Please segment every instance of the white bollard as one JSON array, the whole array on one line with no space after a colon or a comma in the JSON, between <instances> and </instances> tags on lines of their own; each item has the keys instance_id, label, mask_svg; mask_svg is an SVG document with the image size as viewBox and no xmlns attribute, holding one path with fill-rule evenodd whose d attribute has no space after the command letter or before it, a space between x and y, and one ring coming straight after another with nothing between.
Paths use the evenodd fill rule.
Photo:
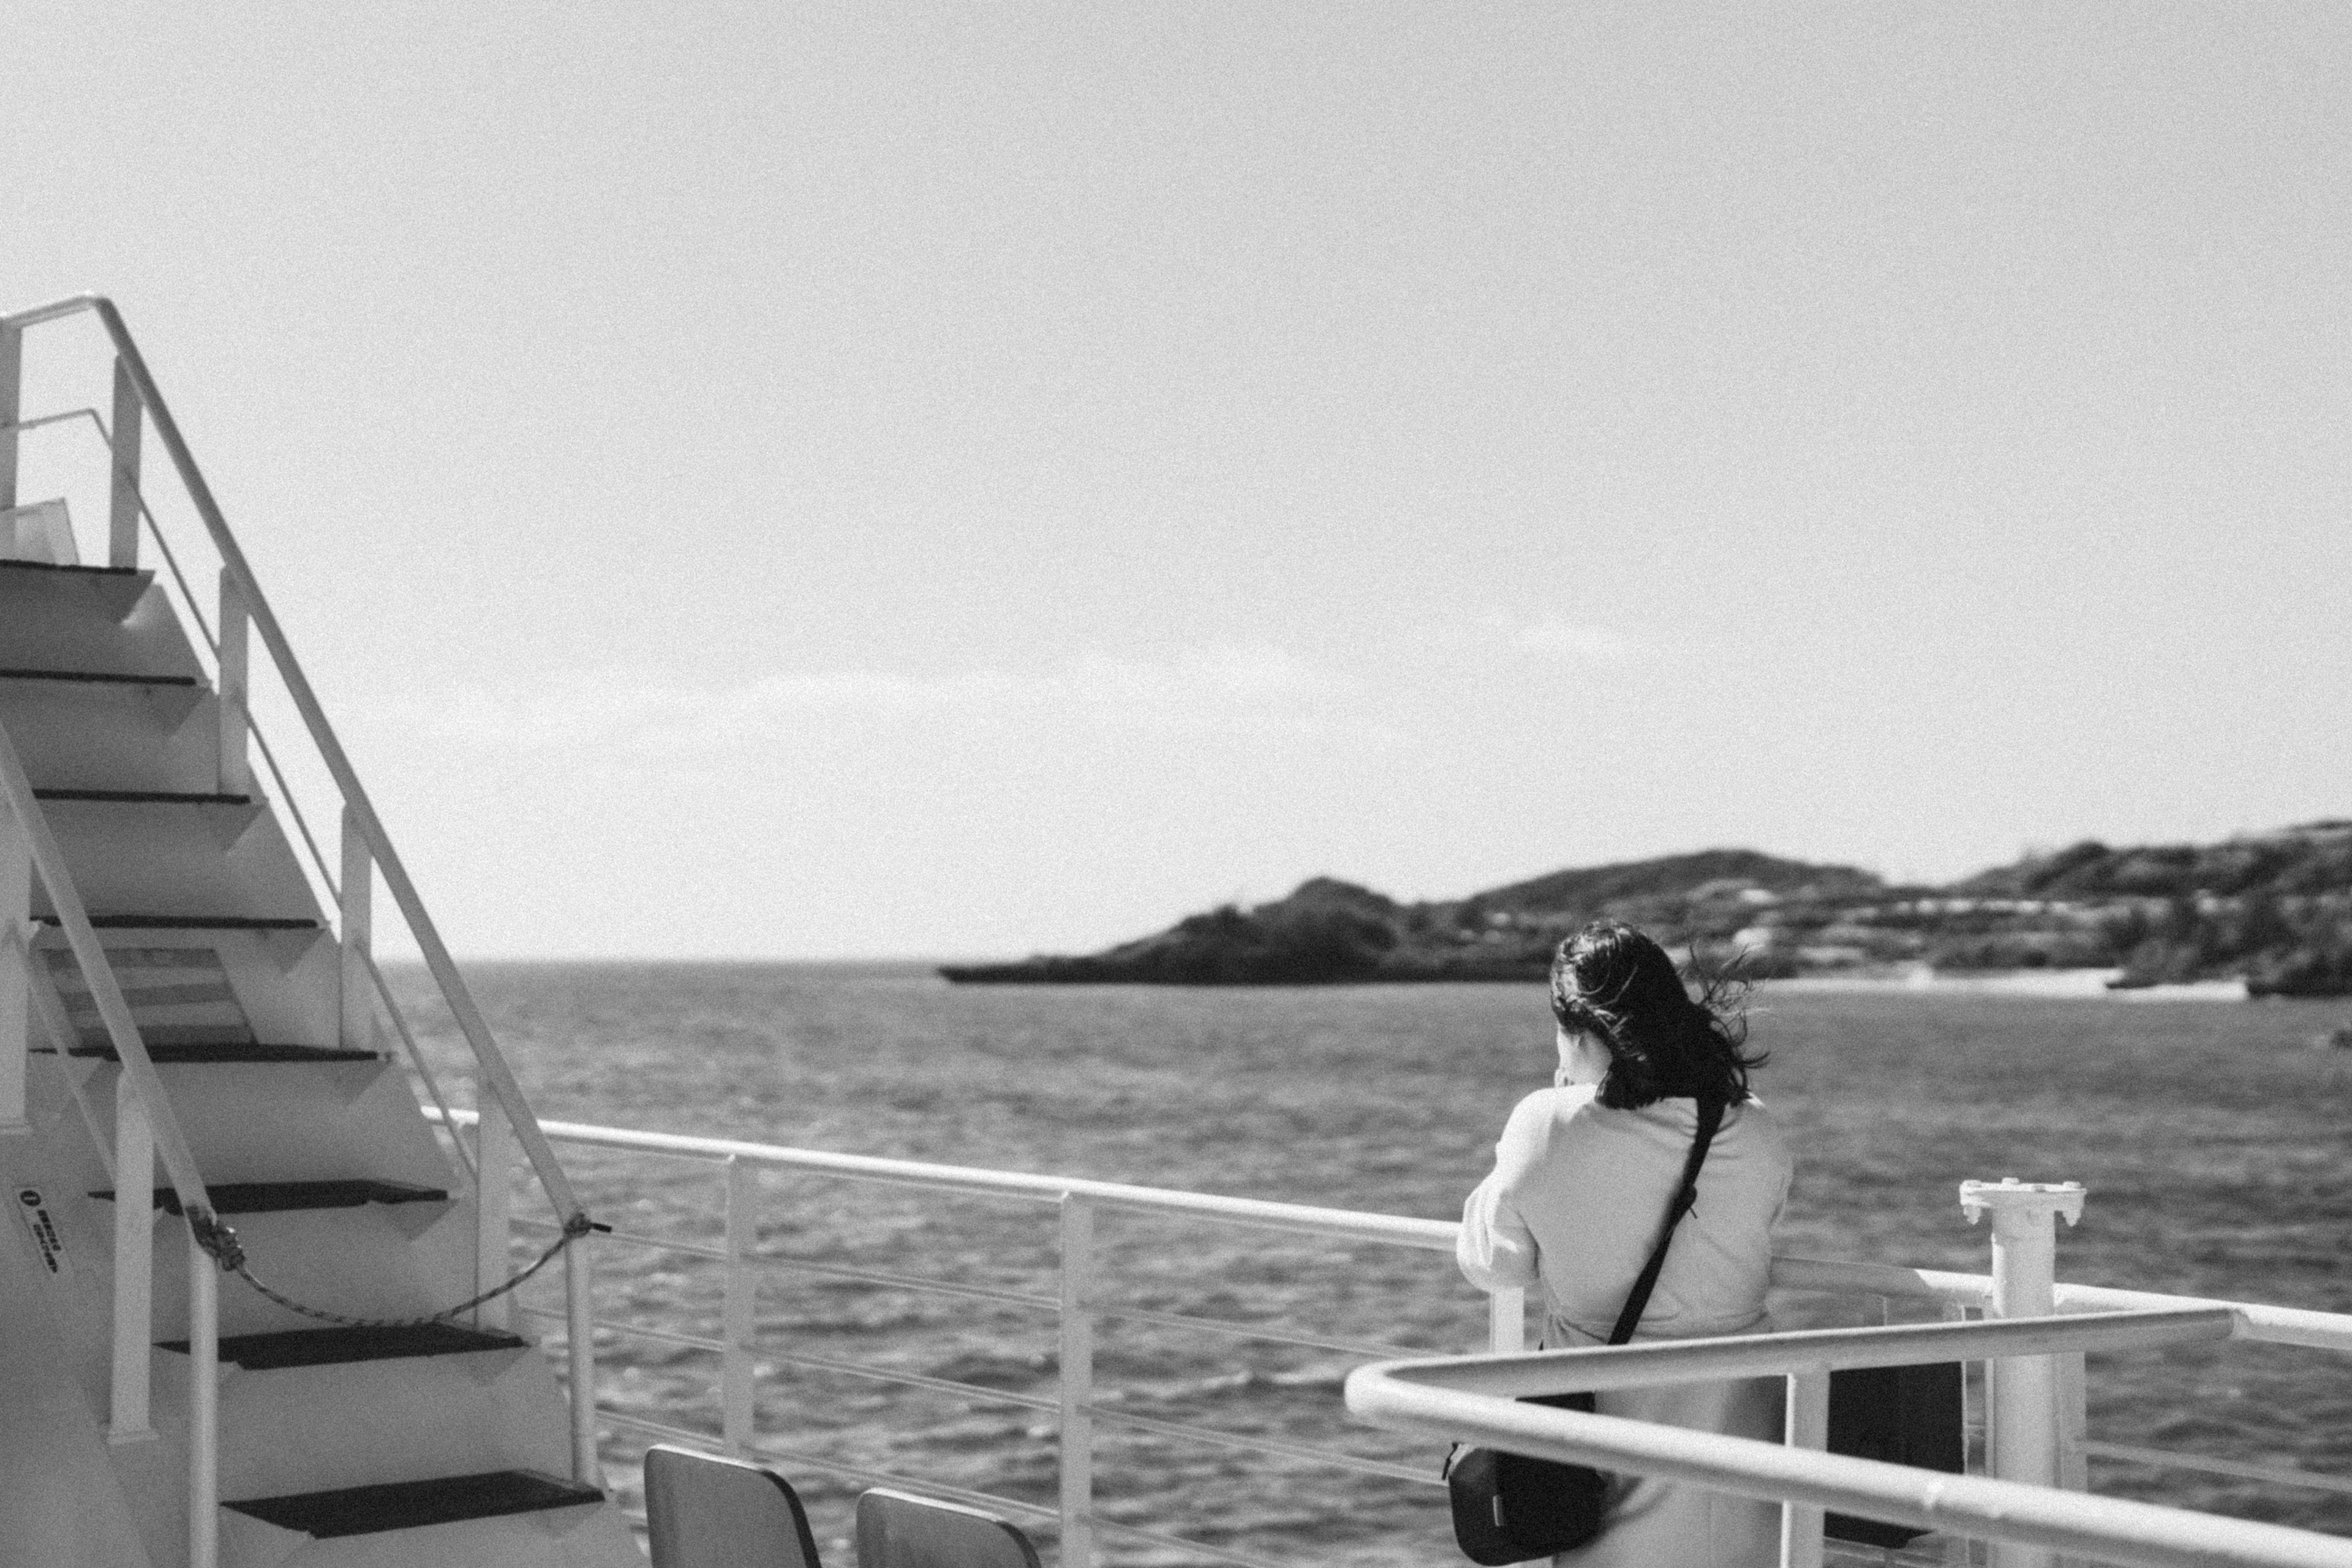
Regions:
<instances>
[{"instance_id":1,"label":"white bollard","mask_svg":"<svg viewBox=\"0 0 2352 1568\"><path fill-rule=\"evenodd\" d=\"M2070 1225L2079 1221L2085 1192L2079 1183L2031 1184L2010 1177L1998 1184L1970 1181L1960 1185L1962 1210L1971 1224L1988 1211L1992 1214L1992 1317L2021 1318L2054 1315L2055 1216L2063 1213ZM2045 1487L2059 1485L2059 1369L2053 1356L2009 1357L1990 1363L1990 1469L1997 1479ZM1987 1568L2053 1568L2057 1555L2045 1547L1992 1542Z\"/></svg>"}]
</instances>

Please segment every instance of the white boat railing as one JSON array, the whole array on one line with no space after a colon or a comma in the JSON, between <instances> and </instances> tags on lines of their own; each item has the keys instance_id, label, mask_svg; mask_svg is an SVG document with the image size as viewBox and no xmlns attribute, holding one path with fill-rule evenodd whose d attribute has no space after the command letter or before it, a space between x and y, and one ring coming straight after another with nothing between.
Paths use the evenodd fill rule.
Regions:
<instances>
[{"instance_id":1,"label":"white boat railing","mask_svg":"<svg viewBox=\"0 0 2352 1568\"><path fill-rule=\"evenodd\" d=\"M1434 1253L1433 1289L1454 1284L1455 1223L1089 1180L564 1122L546 1122L555 1145L711 1165L723 1211L721 1244L622 1230L611 1241L705 1260L723 1271L719 1334L700 1336L625 1318L594 1318L588 1331L694 1349L717 1358L716 1428L702 1430L607 1409L597 1417L614 1429L885 1484L908 1485L1059 1523L1066 1568L1091 1568L1097 1535L1125 1538L1259 1568L1268 1560L1104 1520L1093 1505L1095 1429L1123 1426L1436 1488L1434 1466L1416 1469L1333 1449L1137 1416L1095 1397L1092 1355L1097 1325L1129 1321L1381 1360L1410 1356L1391 1380L1421 1398L1460 1368L1592 1388L1593 1351L1523 1356L1525 1301L1517 1290L1492 1297L1485 1358L1444 1358L1280 1327L1128 1306L1103 1295L1094 1216L1118 1210ZM1827 1366L1982 1362L1991 1478L1941 1475L1724 1437L1738 1452L1708 1457L1707 1483L1793 1503L1783 1553L1793 1565L1822 1562L1822 1510L1891 1518L1943 1533L1931 1547L1964 1563L1969 1536L1991 1542L1994 1564L2046 1562L2047 1531L2011 1528L2021 1506L2056 1498L2067 1529L2113 1527L2098 1552L2063 1533L2066 1552L2126 1563L2189 1563L2195 1555L2133 1556L2144 1510L2181 1527L2184 1540L2287 1540L2307 1554L2208 1558L2204 1561L2352 1568L2352 1545L2326 1536L2085 1495L2084 1460L2093 1454L2326 1490L2352 1490L2352 1482L2303 1471L2087 1442L2084 1434L2082 1355L2095 1350L2231 1338L2352 1351L2352 1316L2055 1283L2011 1222L1990 1276L1790 1257L1775 1258L1771 1282L1779 1289L1871 1299L1933 1303L1945 1322L1625 1347L1635 1372L1601 1371L1612 1383L1673 1380L1676 1358L1712 1358L1706 1377L1797 1373L1798 1447L1819 1448L1825 1436ZM1058 1507L843 1464L839 1456L772 1442L757 1425L758 1365L763 1363L925 1389L1050 1413L1059 1426ZM1054 1293L898 1275L759 1249L761 1173L773 1172L1032 1203L1055 1210L1061 1254ZM803 1353L758 1337L756 1307L762 1280L798 1275L1030 1308L1059 1316L1061 1380L1053 1398ZM1611 1441L1612 1468L1642 1469L1660 1428L1604 1417L1580 1417L1569 1439L1546 1427L1544 1443ZM2040 1207L2046 1237L2052 1189L1969 1184L1981 1206ZM1807 1478L1804 1488L1778 1492L1725 1479L1763 1455ZM1886 1470L1952 1505L1926 1519L1918 1508L1887 1506ZM1474 1402L1477 1417L1533 1409L1445 1384L1439 1394ZM2052 1299L2023 1321L1970 1321L2031 1302L2038 1275ZM1450 1405L1444 1431L1424 1421L1414 1429L1454 1439L1469 1431ZM2049 1479L2035 1486L1999 1476L2037 1464ZM1578 1355L1578 1384L1553 1371L1563 1354ZM454 1131L475 1123L472 1112L446 1118ZM485 1161L484 1190L496 1186L499 1168Z\"/></svg>"},{"instance_id":2,"label":"white boat railing","mask_svg":"<svg viewBox=\"0 0 2352 1568\"><path fill-rule=\"evenodd\" d=\"M572 1312L583 1321L591 1289L587 1216L325 713L119 310L102 296L80 295L0 317L0 514L16 506L21 437L34 430L86 420L105 448L108 471L108 565L136 568L144 525L213 657L219 728L219 792L260 795L250 769L248 742L261 752L280 804L297 826L335 920L341 963L341 1043L374 1050L376 1007L388 1016L437 1107L446 1103L373 954L373 884L381 877L471 1052L479 1094L500 1111L477 1135L495 1153L512 1139L528 1161L568 1237L565 1278ZM191 1219L192 1245L200 1246L211 1209L104 953L72 889L20 764L7 781L9 805L26 827L41 877L123 1065L136 1137L152 1139ZM98 321L113 350L111 425L89 407L24 417L23 348L27 329L87 314ZM337 795L341 829L338 868L331 868L279 761L252 720L250 640L257 635ZM144 493L142 479L142 431L152 426L221 564L215 614L209 618ZM199 1374L192 1407L190 1533L193 1568L212 1568L213 1380ZM149 1332L119 1299L114 1351L118 1379L136 1384L131 1397L143 1411ZM216 1352L215 1278L208 1267L191 1268L192 1353L201 1369ZM506 1278L505 1219L488 1200L478 1205L478 1261L501 1271L474 1281L483 1290ZM575 1479L598 1484L593 1409L572 1411L572 1458ZM152 1266L122 1228L132 1203L118 1203L118 1292L124 1273L145 1279ZM23 1042L17 1042L0 1059L0 1122L11 1092L21 1098ZM592 1335L572 1335L573 1386L593 1388ZM118 1189L151 1179L118 1131L117 1164L140 1170L118 1176ZM23 966L37 1002L42 982L26 949ZM459 1148L457 1159L471 1178L474 1162ZM477 1315L496 1321L497 1304Z\"/></svg>"}]
</instances>

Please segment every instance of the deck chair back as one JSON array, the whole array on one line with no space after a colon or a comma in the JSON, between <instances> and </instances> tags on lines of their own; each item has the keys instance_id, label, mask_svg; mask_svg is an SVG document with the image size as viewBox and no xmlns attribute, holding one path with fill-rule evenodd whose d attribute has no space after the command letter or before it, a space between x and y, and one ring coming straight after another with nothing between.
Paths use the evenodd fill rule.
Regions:
<instances>
[{"instance_id":1,"label":"deck chair back","mask_svg":"<svg viewBox=\"0 0 2352 1568\"><path fill-rule=\"evenodd\" d=\"M820 1568L816 1548L802 1502L784 1479L759 1466L659 1444L647 1451L645 1463L645 1490L652 1568Z\"/></svg>"},{"instance_id":2,"label":"deck chair back","mask_svg":"<svg viewBox=\"0 0 2352 1568\"><path fill-rule=\"evenodd\" d=\"M871 1489L860 1496L856 1510L857 1568L1041 1568L1038 1554L1026 1535L1011 1522L982 1510L885 1489Z\"/></svg>"}]
</instances>

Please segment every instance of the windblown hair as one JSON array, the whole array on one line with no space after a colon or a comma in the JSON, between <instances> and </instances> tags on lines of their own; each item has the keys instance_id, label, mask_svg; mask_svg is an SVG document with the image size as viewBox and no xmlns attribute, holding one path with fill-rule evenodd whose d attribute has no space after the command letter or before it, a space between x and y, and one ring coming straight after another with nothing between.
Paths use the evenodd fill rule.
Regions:
<instances>
[{"instance_id":1,"label":"windblown hair","mask_svg":"<svg viewBox=\"0 0 2352 1568\"><path fill-rule=\"evenodd\" d=\"M1735 973L1700 973L1701 994L1694 1000L1668 953L1650 937L1622 921L1595 921L1559 945L1551 969L1550 994L1555 1016L1565 1028L1595 1036L1607 1048L1612 1064L1597 1092L1601 1105L1633 1110L1665 1098L1685 1096L1735 1105L1748 1099L1748 1074L1769 1060L1766 1053L1748 1053L1743 1002L1748 983Z\"/></svg>"}]
</instances>

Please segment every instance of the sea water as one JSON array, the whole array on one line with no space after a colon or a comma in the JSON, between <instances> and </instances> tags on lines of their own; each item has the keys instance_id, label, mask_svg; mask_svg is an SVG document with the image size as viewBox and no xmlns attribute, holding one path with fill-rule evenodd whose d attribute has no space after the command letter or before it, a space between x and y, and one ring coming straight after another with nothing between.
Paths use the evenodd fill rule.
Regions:
<instances>
[{"instance_id":1,"label":"sea water","mask_svg":"<svg viewBox=\"0 0 2352 1568\"><path fill-rule=\"evenodd\" d=\"M542 1117L1451 1219L1513 1104L1551 1072L1550 1026L1539 986L1492 984L1244 990L951 987L916 966L477 965L476 994ZM1778 1251L1984 1272L1989 1237L1960 1216L1962 1179L2080 1180L2090 1191L2082 1224L2058 1239L2063 1279L2352 1311L2352 1055L2314 1046L2352 1006L1782 989L1754 997L1752 1043L1773 1053L1756 1087L1790 1127L1799 1168ZM792 1365L788 1355L971 1384L1037 1402L1055 1394L1054 1313L786 1272L761 1285L761 1436L845 1465L1052 1506L1057 1477L1052 1413ZM1456 1352L1481 1344L1485 1308L1441 1255L1106 1213L1098 1222L1108 1302L1268 1324L1319 1338ZM1104 1425L1097 1433L1097 1495L1106 1518L1280 1561L1454 1563L1440 1488ZM2352 1366L2317 1352L2231 1343L2091 1360L2091 1435L2107 1441L2352 1475ZM1114 1411L1379 1458L1435 1478L1432 1446L1357 1427L1340 1403L1349 1355L1115 1322L1097 1336L1097 1395ZM785 1174L766 1178L762 1251L812 1264L1055 1294L1056 1227L1052 1207ZM626 1232L717 1242L719 1183L708 1165L572 1150L563 1154L596 1214ZM599 1314L708 1337L719 1332L719 1270L709 1260L612 1240L598 1244ZM614 1412L715 1433L717 1356L621 1334L599 1335L600 1397ZM2352 1533L2352 1498L2094 1460L2095 1489ZM845 1563L853 1481L780 1461L810 1503L827 1562ZM470 1103L463 1053L421 973L402 973L431 1062ZM1772 1304L1782 1327L1875 1321L1874 1304L1785 1294ZM630 1503L644 1438L615 1431L604 1457ZM1175 1564L1185 1556L1108 1537L1107 1562Z\"/></svg>"}]
</instances>

